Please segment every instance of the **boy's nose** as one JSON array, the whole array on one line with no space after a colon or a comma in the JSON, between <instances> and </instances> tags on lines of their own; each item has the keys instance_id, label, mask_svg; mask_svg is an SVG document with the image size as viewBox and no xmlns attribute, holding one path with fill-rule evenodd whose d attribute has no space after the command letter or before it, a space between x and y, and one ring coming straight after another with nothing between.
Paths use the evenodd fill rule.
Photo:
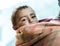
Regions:
<instances>
[{"instance_id":1,"label":"boy's nose","mask_svg":"<svg viewBox=\"0 0 60 46\"><path fill-rule=\"evenodd\" d=\"M33 23L34 21L32 19L28 22Z\"/></svg>"},{"instance_id":2,"label":"boy's nose","mask_svg":"<svg viewBox=\"0 0 60 46\"><path fill-rule=\"evenodd\" d=\"M29 18L29 23L34 23L34 20L31 18Z\"/></svg>"}]
</instances>

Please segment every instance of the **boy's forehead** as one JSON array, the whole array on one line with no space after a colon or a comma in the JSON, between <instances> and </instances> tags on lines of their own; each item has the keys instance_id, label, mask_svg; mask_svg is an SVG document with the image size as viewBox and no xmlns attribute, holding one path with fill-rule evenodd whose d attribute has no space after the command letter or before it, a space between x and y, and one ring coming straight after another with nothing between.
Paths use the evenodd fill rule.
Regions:
<instances>
[{"instance_id":1,"label":"boy's forehead","mask_svg":"<svg viewBox=\"0 0 60 46\"><path fill-rule=\"evenodd\" d=\"M18 15L19 13L20 17L26 15L31 14L29 13L34 13L34 10L31 8L24 8L26 9L19 10Z\"/></svg>"},{"instance_id":2,"label":"boy's forehead","mask_svg":"<svg viewBox=\"0 0 60 46\"><path fill-rule=\"evenodd\" d=\"M32 8L25 8L19 11L21 13L25 13L28 12L26 13L30 12L34 12Z\"/></svg>"}]
</instances>

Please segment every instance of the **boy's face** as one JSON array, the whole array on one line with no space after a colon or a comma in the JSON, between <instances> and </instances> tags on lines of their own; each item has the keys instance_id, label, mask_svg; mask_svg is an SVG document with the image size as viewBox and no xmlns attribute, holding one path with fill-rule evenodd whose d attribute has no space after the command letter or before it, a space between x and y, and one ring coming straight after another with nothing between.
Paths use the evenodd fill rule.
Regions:
<instances>
[{"instance_id":1,"label":"boy's face","mask_svg":"<svg viewBox=\"0 0 60 46\"><path fill-rule=\"evenodd\" d=\"M21 10L18 12L19 18L18 16L18 21L17 22L18 26L22 26L27 25L29 24L38 22L38 21L34 12L31 8L26 8Z\"/></svg>"}]
</instances>

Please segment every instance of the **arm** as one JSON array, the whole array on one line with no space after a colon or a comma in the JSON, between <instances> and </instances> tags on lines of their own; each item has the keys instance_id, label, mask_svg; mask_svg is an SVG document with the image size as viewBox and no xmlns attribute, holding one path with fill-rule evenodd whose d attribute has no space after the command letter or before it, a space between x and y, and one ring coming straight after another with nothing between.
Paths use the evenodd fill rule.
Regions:
<instances>
[{"instance_id":1,"label":"arm","mask_svg":"<svg viewBox=\"0 0 60 46\"><path fill-rule=\"evenodd\" d=\"M19 46L26 46L29 45L29 46L36 43L37 41L39 41L39 39L41 39L47 36L47 35L49 35L50 33L52 33L52 29L51 28L54 28L55 29L56 27L55 26L59 26L59 24L51 24L51 23L47 23L46 25L45 23L42 23L43 24L43 26L40 24L40 27L39 27L40 28L39 31L43 31L43 32L40 32L40 34L33 39L31 39L30 41L29 40L26 42L22 44L19 44ZM27 33L24 34L26 35ZM25 32L27 32L26 30ZM34 34L36 34L36 32ZM56 29L57 30L58 28ZM41 29L41 28L43 28ZM20 37L18 36L18 37ZM45 25L44 24L45 24ZM54 27L53 26L54 26ZM27 29L28 30L28 29ZM54 31L54 30L53 30ZM38 32L37 32L38 33ZM32 37L33 37L33 36Z\"/></svg>"}]
</instances>

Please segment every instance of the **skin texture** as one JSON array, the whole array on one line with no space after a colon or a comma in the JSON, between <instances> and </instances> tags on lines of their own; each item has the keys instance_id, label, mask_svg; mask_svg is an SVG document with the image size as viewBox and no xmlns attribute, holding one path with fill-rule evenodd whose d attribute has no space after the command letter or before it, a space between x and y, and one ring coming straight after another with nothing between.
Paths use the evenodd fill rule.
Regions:
<instances>
[{"instance_id":1,"label":"skin texture","mask_svg":"<svg viewBox=\"0 0 60 46\"><path fill-rule=\"evenodd\" d=\"M57 46L57 45L60 46L59 44L60 42L57 41L59 38L60 38L60 34L58 33L60 29L59 27L60 25L58 27L55 25L54 27L54 24L49 24L51 23L47 24L41 23L42 25L41 26L43 27L39 27L44 29L40 30L42 29L39 30L44 32L43 33L39 35L39 36L34 39L33 40L33 36L32 35L27 33L27 31L23 33L22 31L22 33L21 34L20 30L16 30L17 35L16 38L16 46ZM21 10L18 12L18 14L19 16L17 20L17 26L21 27L27 25L37 23L38 21L35 15L35 12L30 8L26 8ZM23 42L26 41L21 39L23 38L19 36L22 36L22 35L23 34L23 36L26 35L27 37L29 35L32 37L31 40L32 38L31 42L29 38L28 40L30 41ZM57 42L57 44L56 44L56 40ZM47 25L47 26L46 27L46 25ZM28 29L27 28L27 30L28 30ZM53 29L53 30L52 31L52 29ZM40 33L41 33L41 32L40 31ZM52 34L52 32L53 32L53 33ZM38 41L40 42L37 42ZM52 43L52 41L53 41L53 42ZM34 45L34 43L35 43L35 44ZM27 35L27 34L28 34L28 35Z\"/></svg>"},{"instance_id":2,"label":"skin texture","mask_svg":"<svg viewBox=\"0 0 60 46\"><path fill-rule=\"evenodd\" d=\"M46 26L43 30L44 32L35 38L30 41L27 42L23 44L19 44L18 46L58 46L56 45L60 46L60 26Z\"/></svg>"},{"instance_id":3,"label":"skin texture","mask_svg":"<svg viewBox=\"0 0 60 46\"><path fill-rule=\"evenodd\" d=\"M18 11L18 15L19 17L17 19L17 26L21 26L19 27L26 25L33 23L36 23L38 21L36 17L35 12L30 8L26 8Z\"/></svg>"},{"instance_id":4,"label":"skin texture","mask_svg":"<svg viewBox=\"0 0 60 46\"><path fill-rule=\"evenodd\" d=\"M34 43L36 44L31 46L60 46L60 26L53 26L51 27L46 27L49 28L54 28L52 30L53 32L44 38L39 41L40 42Z\"/></svg>"},{"instance_id":5,"label":"skin texture","mask_svg":"<svg viewBox=\"0 0 60 46\"><path fill-rule=\"evenodd\" d=\"M19 17L17 19L17 26L21 26L19 27L26 25L32 24L33 23L37 23L38 21L34 11L30 8L24 8L26 9L19 10L18 13ZM19 31L15 31L19 34L21 32Z\"/></svg>"},{"instance_id":6,"label":"skin texture","mask_svg":"<svg viewBox=\"0 0 60 46\"><path fill-rule=\"evenodd\" d=\"M16 23L17 21L17 26L15 27L20 27L26 25L32 24L33 23L37 23L38 21L34 11L33 12L32 8L28 7L30 8L26 8L18 11L18 18L15 20L17 20ZM16 30L17 35L16 44L17 45L18 44L22 44L23 42L22 38L20 36L24 33L22 33L18 30ZM20 39L17 38L20 37ZM27 34L26 32L25 34Z\"/></svg>"},{"instance_id":7,"label":"skin texture","mask_svg":"<svg viewBox=\"0 0 60 46\"><path fill-rule=\"evenodd\" d=\"M27 42L23 44L19 44L19 46L28 46L26 45L31 46L52 46L56 45L56 46L59 45L60 41L59 43L57 40L59 40L60 34L60 25L59 27L60 24L55 24L57 25L50 23L52 24L48 23L50 24L46 23L48 24L43 23L42 22L40 26L43 26L39 28L44 28L42 29L43 33L36 37L30 41ZM26 33L28 31L27 29ZM55 40L56 42L54 42ZM57 42L57 44L55 43ZM41 32L41 29L40 30ZM53 44L54 44L55 45L53 45Z\"/></svg>"}]
</instances>

